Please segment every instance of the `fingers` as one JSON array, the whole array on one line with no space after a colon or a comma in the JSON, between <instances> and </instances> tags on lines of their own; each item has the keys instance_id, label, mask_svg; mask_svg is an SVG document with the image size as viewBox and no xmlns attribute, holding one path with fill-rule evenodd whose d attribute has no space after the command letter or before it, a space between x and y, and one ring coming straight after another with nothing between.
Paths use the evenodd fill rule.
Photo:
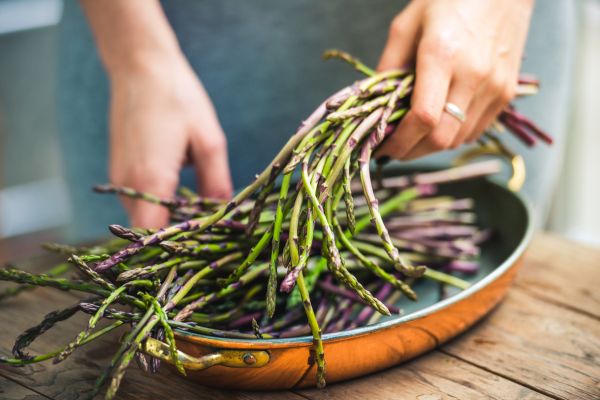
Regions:
<instances>
[{"instance_id":1,"label":"fingers","mask_svg":"<svg viewBox=\"0 0 600 400\"><path fill-rule=\"evenodd\" d=\"M172 198L178 183L178 173L170 174L163 170L153 170L149 168L144 170L136 169L124 183L114 182L116 184L131 187L136 190L153 194L163 198ZM169 212L165 207L149 203L142 200L136 200L121 198L129 216L131 225L135 227L148 228L159 228L168 224L169 220Z\"/></svg>"},{"instance_id":2,"label":"fingers","mask_svg":"<svg viewBox=\"0 0 600 400\"><path fill-rule=\"evenodd\" d=\"M505 23L506 17L502 11L513 12L514 8L497 9L484 2L430 2L424 1L412 1L406 11L395 18L379 65L379 70L399 67L416 58L415 84L410 109L394 133L381 146L376 153L376 157L389 156L401 159L413 159L436 151L457 147L466 141L475 140L492 122L513 96L531 8L525 7L523 11L515 11L515 26ZM446 102L454 103L466 114L466 121L462 123L444 110ZM414 46L409 42L418 43L415 56Z\"/></svg>"},{"instance_id":3,"label":"fingers","mask_svg":"<svg viewBox=\"0 0 600 400\"><path fill-rule=\"evenodd\" d=\"M215 128L211 134L197 135L192 135L191 144L192 156L198 183L198 188L201 195L212 198L227 199L231 197L233 189L229 167L226 141L225 136L219 128Z\"/></svg>"},{"instance_id":4,"label":"fingers","mask_svg":"<svg viewBox=\"0 0 600 400\"><path fill-rule=\"evenodd\" d=\"M453 143L453 148L465 142L472 142L478 139L485 130L489 128L498 115L507 104L513 99L517 83L517 77L506 79L502 68L498 68L481 86L473 101L471 106L468 111L469 118L464 125Z\"/></svg>"},{"instance_id":5,"label":"fingers","mask_svg":"<svg viewBox=\"0 0 600 400\"><path fill-rule=\"evenodd\" d=\"M172 198L178 185L181 162L178 158L179 150L175 140L169 143L166 151L165 141L153 133L169 130L169 124L153 120L151 125L140 124L137 120L120 121L113 112L111 136L110 165L110 179L112 183L118 186L130 187L138 191L150 193L163 198ZM169 221L169 214L166 208L143 201L121 197L122 202L128 214L131 226L146 228L159 228L165 226ZM184 148L183 141L180 148ZM144 131L145 135L139 133Z\"/></svg>"},{"instance_id":6,"label":"fingers","mask_svg":"<svg viewBox=\"0 0 600 400\"><path fill-rule=\"evenodd\" d=\"M476 141L492 124L500 113L504 108L505 104L492 103L483 111L481 116L477 124L465 137L464 142L468 143L472 143Z\"/></svg>"},{"instance_id":7,"label":"fingers","mask_svg":"<svg viewBox=\"0 0 600 400\"><path fill-rule=\"evenodd\" d=\"M129 207L125 206L130 216L130 222L133 227L148 228L160 228L168 224L169 220L169 211L164 207L139 200L132 201L128 200L132 203Z\"/></svg>"},{"instance_id":8,"label":"fingers","mask_svg":"<svg viewBox=\"0 0 600 400\"><path fill-rule=\"evenodd\" d=\"M451 147L455 140L464 123L446 111L443 111L438 124L429 134L425 136L417 143L413 149L403 156L403 159L409 160L421 157L434 152L446 150ZM448 96L448 102L452 103L460 108L464 112L468 109L473 97L474 93L473 87L464 79L460 79L452 84Z\"/></svg>"},{"instance_id":9,"label":"fingers","mask_svg":"<svg viewBox=\"0 0 600 400\"><path fill-rule=\"evenodd\" d=\"M490 112L489 110L495 108L493 96L491 99L489 93L486 95L478 96L476 101L474 101L472 106L469 111L470 120L466 122L460 132L456 137L452 145L453 149L466 142L470 142L477 139L489 125L493 122L493 118L490 120L488 116ZM487 122L483 122L484 118L488 120Z\"/></svg>"},{"instance_id":10,"label":"fingers","mask_svg":"<svg viewBox=\"0 0 600 400\"><path fill-rule=\"evenodd\" d=\"M488 102L487 107L481 111L481 114L473 128L466 135L465 142L472 142L478 139L485 130L488 129L502 111L514 98L517 84L516 77L514 82L508 82L504 84L498 84L493 92L492 100Z\"/></svg>"},{"instance_id":11,"label":"fingers","mask_svg":"<svg viewBox=\"0 0 600 400\"><path fill-rule=\"evenodd\" d=\"M416 51L417 39L419 32L419 19L414 17L413 7L410 5L401 13L397 15L391 23L387 41L378 65L377 70L381 71L396 68L400 68L406 66L414 59L414 55Z\"/></svg>"},{"instance_id":12,"label":"fingers","mask_svg":"<svg viewBox=\"0 0 600 400\"><path fill-rule=\"evenodd\" d=\"M396 130L382 146L375 157L388 156L400 159L404 158L424 137L428 135L436 128L442 117L443 108L448 94L451 75L451 52L441 43L434 39L423 38L419 45L417 56L416 75L415 86L411 100L411 108Z\"/></svg>"}]
</instances>

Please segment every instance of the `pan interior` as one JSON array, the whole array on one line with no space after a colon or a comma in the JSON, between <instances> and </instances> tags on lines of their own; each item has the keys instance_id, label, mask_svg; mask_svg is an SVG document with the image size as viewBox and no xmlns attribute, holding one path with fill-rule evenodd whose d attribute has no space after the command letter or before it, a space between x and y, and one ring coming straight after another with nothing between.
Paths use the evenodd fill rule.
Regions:
<instances>
[{"instance_id":1,"label":"pan interior","mask_svg":"<svg viewBox=\"0 0 600 400\"><path fill-rule=\"evenodd\" d=\"M491 228L493 232L493 237L481 246L480 269L476 275L457 274L459 277L473 284L488 276L506 261L515 251L526 235L529 223L529 215L525 206L520 198L506 189L483 178L440 185L438 194L449 195L459 198L470 197L475 201L475 211L477 215L477 226ZM400 299L397 305L407 315L426 309L440 301L440 285L429 280L421 279L413 287L420 299L416 303L404 298ZM391 316L380 319L382 322L399 318L399 316ZM451 295L457 294L458 290L448 288Z\"/></svg>"},{"instance_id":2,"label":"pan interior","mask_svg":"<svg viewBox=\"0 0 600 400\"><path fill-rule=\"evenodd\" d=\"M413 287L419 298L416 303L402 297L396 304L401 310L403 314L383 317L375 324L341 332L325 334L323 340L342 338L365 333L426 315L449 305L471 294L495 279L513 264L524 251L532 234L531 214L528 204L521 196L510 191L503 186L495 183L484 177L438 185L438 195L449 195L459 198L472 198L475 203L475 212L477 216L477 226L492 229L495 234L481 246L480 268L477 274L459 276L473 284L468 290L461 291L450 289L450 297L440 301L440 287L437 283L423 279L416 283ZM292 338L262 340L262 342L291 343L313 342L310 336ZM406 175L416 171L403 168L395 168L385 175ZM219 338L218 341L245 343L256 342L256 340L248 340ZM209 338L203 335L180 331L181 334Z\"/></svg>"}]
</instances>

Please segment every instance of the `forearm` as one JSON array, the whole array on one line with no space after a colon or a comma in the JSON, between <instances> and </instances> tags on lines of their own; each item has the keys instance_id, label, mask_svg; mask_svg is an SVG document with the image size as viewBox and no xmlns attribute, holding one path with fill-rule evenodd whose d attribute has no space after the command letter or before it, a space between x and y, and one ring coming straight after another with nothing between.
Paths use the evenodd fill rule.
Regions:
<instances>
[{"instance_id":1,"label":"forearm","mask_svg":"<svg viewBox=\"0 0 600 400\"><path fill-rule=\"evenodd\" d=\"M180 57L181 53L174 33L166 17L158 0L113 0L109 1L87 0L80 0L93 32L101 58L110 76L113 77L121 71L146 67L150 61L167 57Z\"/></svg>"}]
</instances>

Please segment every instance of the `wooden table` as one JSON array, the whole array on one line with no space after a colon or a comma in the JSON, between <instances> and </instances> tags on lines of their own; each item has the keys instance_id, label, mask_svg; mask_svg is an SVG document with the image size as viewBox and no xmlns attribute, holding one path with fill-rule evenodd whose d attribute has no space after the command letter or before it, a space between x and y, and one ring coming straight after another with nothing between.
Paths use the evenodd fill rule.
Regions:
<instances>
[{"instance_id":1,"label":"wooden table","mask_svg":"<svg viewBox=\"0 0 600 400\"><path fill-rule=\"evenodd\" d=\"M576 244L548 234L539 234L535 239L515 284L502 304L486 318L466 333L436 350L403 365L367 377L333 385L324 390L298 390L271 393L249 392L230 392L203 387L180 378L166 368L154 376L147 376L134 366L128 373L119 393L119 399L344 399L416 399L423 400L446 399L600 399L600 250ZM76 399L89 390L95 379L110 358L110 347L116 343L114 338L84 347L61 365L47 363L21 368L0 366L0 399ZM39 320L50 310L75 302L74 294L47 289L38 289L0 304L0 352L7 355L16 335ZM33 344L32 351L48 349L71 338L85 320L76 318L54 328ZM9 249L0 242L0 263ZM17 242L9 247L16 248Z\"/></svg>"}]
</instances>

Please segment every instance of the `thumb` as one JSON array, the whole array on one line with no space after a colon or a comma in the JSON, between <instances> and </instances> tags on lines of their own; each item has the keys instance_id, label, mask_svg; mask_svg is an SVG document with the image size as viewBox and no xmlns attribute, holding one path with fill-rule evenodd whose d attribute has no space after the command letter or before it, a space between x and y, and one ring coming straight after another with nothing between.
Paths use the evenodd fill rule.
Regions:
<instances>
[{"instance_id":1,"label":"thumb","mask_svg":"<svg viewBox=\"0 0 600 400\"><path fill-rule=\"evenodd\" d=\"M210 134L196 135L192 135L191 145L192 155L198 186L198 191L202 196L221 199L228 199L232 196L233 188L228 161L227 146L225 136L220 127L213 129Z\"/></svg>"}]
</instances>

